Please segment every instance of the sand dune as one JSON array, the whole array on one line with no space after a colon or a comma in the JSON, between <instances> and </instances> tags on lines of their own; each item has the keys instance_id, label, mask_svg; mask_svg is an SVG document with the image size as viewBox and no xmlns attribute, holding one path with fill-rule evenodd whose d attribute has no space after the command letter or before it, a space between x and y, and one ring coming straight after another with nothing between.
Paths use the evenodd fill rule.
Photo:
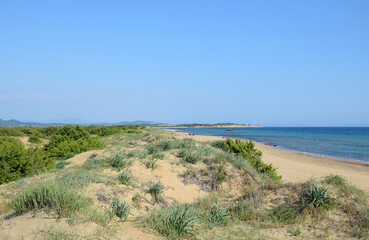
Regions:
<instances>
[{"instance_id":1,"label":"sand dune","mask_svg":"<svg viewBox=\"0 0 369 240\"><path fill-rule=\"evenodd\" d=\"M338 174L343 176L349 180L353 184L364 190L369 190L369 163L345 160L330 157L311 154L307 154L278 149L263 143L256 143L256 147L262 151L263 155L263 160L268 163L271 163L278 168L278 173L282 176L284 181L289 182L300 182L305 181L312 177L320 177L332 174ZM186 133L175 130L168 130L176 133L181 138L192 138L198 141L210 141L221 140L225 138L215 136L206 136L200 135L190 136Z\"/></svg>"}]
</instances>

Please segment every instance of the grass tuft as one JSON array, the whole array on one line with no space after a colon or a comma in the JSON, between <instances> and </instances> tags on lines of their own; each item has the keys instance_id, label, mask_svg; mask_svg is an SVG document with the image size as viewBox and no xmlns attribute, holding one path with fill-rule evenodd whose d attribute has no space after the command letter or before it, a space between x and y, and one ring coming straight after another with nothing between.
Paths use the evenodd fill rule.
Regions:
<instances>
[{"instance_id":1,"label":"grass tuft","mask_svg":"<svg viewBox=\"0 0 369 240\"><path fill-rule=\"evenodd\" d=\"M79 211L90 204L90 201L84 197L64 186L56 183L45 182L27 189L23 192L19 194L10 202L10 206L15 210L17 214L21 214L26 213L32 210L39 210L45 208L55 210L60 217L68 217L75 213Z\"/></svg>"},{"instance_id":2,"label":"grass tuft","mask_svg":"<svg viewBox=\"0 0 369 240\"><path fill-rule=\"evenodd\" d=\"M177 205L164 209L153 211L147 221L152 227L162 235L170 239L175 239L187 237L188 238L194 237L196 233L195 226L196 212L187 204L180 204L182 205Z\"/></svg>"},{"instance_id":3,"label":"grass tuft","mask_svg":"<svg viewBox=\"0 0 369 240\"><path fill-rule=\"evenodd\" d=\"M131 181L132 177L131 173L129 171L125 170L118 176L118 178L120 183L125 185L129 185Z\"/></svg>"}]
</instances>

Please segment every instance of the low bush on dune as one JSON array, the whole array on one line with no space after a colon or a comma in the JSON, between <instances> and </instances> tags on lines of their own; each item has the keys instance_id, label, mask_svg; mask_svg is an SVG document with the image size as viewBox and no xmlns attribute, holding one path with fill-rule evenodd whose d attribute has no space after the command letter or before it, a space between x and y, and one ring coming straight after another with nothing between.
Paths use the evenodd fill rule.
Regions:
<instances>
[{"instance_id":1,"label":"low bush on dune","mask_svg":"<svg viewBox=\"0 0 369 240\"><path fill-rule=\"evenodd\" d=\"M42 143L42 140L37 136L30 136L28 140L28 142L37 144Z\"/></svg>"},{"instance_id":2,"label":"low bush on dune","mask_svg":"<svg viewBox=\"0 0 369 240\"><path fill-rule=\"evenodd\" d=\"M25 134L17 128L10 128L4 127L0 127L0 136L25 136Z\"/></svg>"},{"instance_id":3,"label":"low bush on dune","mask_svg":"<svg viewBox=\"0 0 369 240\"><path fill-rule=\"evenodd\" d=\"M10 182L23 177L32 175L36 173L51 169L55 164L54 160L50 159L47 154L43 149L37 148L33 148L25 149L24 145L18 140L13 138L7 137L0 137L0 184Z\"/></svg>"},{"instance_id":4,"label":"low bush on dune","mask_svg":"<svg viewBox=\"0 0 369 240\"><path fill-rule=\"evenodd\" d=\"M250 140L251 141L241 141L240 139L236 139L234 140L230 138L228 138L224 141L224 145L223 145L219 143L215 144L216 145L223 149L231 152L249 161L252 167L253 167L260 173L266 174L267 175L275 180L280 180L281 177L277 175L277 170L272 164L268 164L264 163L261 159L262 154L261 151L260 151L255 148L255 144Z\"/></svg>"},{"instance_id":5,"label":"low bush on dune","mask_svg":"<svg viewBox=\"0 0 369 240\"><path fill-rule=\"evenodd\" d=\"M38 185L28 188L23 192L19 194L10 202L10 206L15 210L17 214L21 214L26 213L32 210L36 211L41 209L45 209L54 210L61 217L68 217L76 213L86 206L90 205L90 201L76 192L72 191L66 186L50 182L45 182Z\"/></svg>"}]
</instances>

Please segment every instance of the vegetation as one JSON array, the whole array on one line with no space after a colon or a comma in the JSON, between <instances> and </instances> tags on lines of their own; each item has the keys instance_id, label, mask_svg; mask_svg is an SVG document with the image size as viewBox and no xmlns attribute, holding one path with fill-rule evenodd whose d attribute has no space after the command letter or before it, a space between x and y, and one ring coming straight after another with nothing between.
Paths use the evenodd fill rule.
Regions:
<instances>
[{"instance_id":1,"label":"vegetation","mask_svg":"<svg viewBox=\"0 0 369 240\"><path fill-rule=\"evenodd\" d=\"M34 145L27 149L14 137L1 137L4 156L8 159L27 159L29 163L33 153L56 162L55 169L35 176L17 180L0 186L0 214L6 216L3 221L17 221L17 215L32 211L36 213L40 210L47 211L51 219L55 212L59 218L66 217L65 221L56 221L54 226L45 226L33 233L35 237L49 239L114 239L119 236L135 239L130 233L143 230L147 239L164 238L175 239L274 239L276 231L281 239L293 239L365 239L369 239L369 211L367 193L349 184L345 178L337 175L329 175L321 179L316 179L301 183L284 183L280 181L275 168L268 168L261 164L261 154L250 141L242 142L231 140L212 142L199 142L189 139L177 140L168 132L153 128L143 129L141 133L122 130L110 136L103 136L110 131L104 130L99 133L98 128L66 129L61 134L60 127L51 128L46 131L31 127L19 130L24 136L35 135L50 142L54 135L69 135L71 139L80 139L86 136L102 142L106 147L104 153L78 156L78 161L67 161L77 153L67 152L59 158L50 157L44 147L40 148ZM159 161L162 167L161 171L152 171ZM24 173L28 169L23 161L19 167ZM88 233L81 233L80 229L88 225ZM73 166L64 168L68 162L73 162ZM165 159L158 160L157 155L164 155ZM35 213L34 218L40 219L40 215ZM133 183L132 178L133 172L135 177ZM85 157L86 162L80 161ZM141 228L143 223L146 229ZM63 224L68 224L66 229Z\"/></svg>"},{"instance_id":2,"label":"vegetation","mask_svg":"<svg viewBox=\"0 0 369 240\"><path fill-rule=\"evenodd\" d=\"M262 154L259 150L255 149L255 144L251 141L253 140L245 141L241 141L240 139L236 139L234 140L230 138L228 138L224 141L224 145L222 146L224 149L236 154L249 161L250 163L258 172L267 174L270 177L278 181L281 177L277 175L277 170L272 164L268 164L264 163L261 159Z\"/></svg>"},{"instance_id":3,"label":"vegetation","mask_svg":"<svg viewBox=\"0 0 369 240\"><path fill-rule=\"evenodd\" d=\"M195 224L196 214L193 209L191 209L190 205L186 204L176 205L169 208L155 211L149 216L148 222L153 228L161 234L171 239L175 239L185 237L193 237L196 233L195 228Z\"/></svg>"},{"instance_id":4,"label":"vegetation","mask_svg":"<svg viewBox=\"0 0 369 240\"><path fill-rule=\"evenodd\" d=\"M332 203L337 198L331 197L328 193L328 191L329 185L320 187L314 182L309 182L308 184L308 188L305 192L304 199L306 206L311 207L319 207Z\"/></svg>"},{"instance_id":5,"label":"vegetation","mask_svg":"<svg viewBox=\"0 0 369 240\"><path fill-rule=\"evenodd\" d=\"M158 202L159 200L159 196L164 190L164 185L159 181L157 182L149 182L148 186L148 190L147 192L151 194L154 198L155 202Z\"/></svg>"},{"instance_id":6,"label":"vegetation","mask_svg":"<svg viewBox=\"0 0 369 240\"><path fill-rule=\"evenodd\" d=\"M109 208L109 211L111 214L116 216L124 222L126 222L131 211L131 206L126 202L125 201L121 202L120 201L119 199L115 199L111 204Z\"/></svg>"},{"instance_id":7,"label":"vegetation","mask_svg":"<svg viewBox=\"0 0 369 240\"><path fill-rule=\"evenodd\" d=\"M118 178L120 183L125 185L129 185L132 178L132 176L130 172L125 170L118 176Z\"/></svg>"},{"instance_id":8,"label":"vegetation","mask_svg":"<svg viewBox=\"0 0 369 240\"><path fill-rule=\"evenodd\" d=\"M27 189L23 192L17 195L15 199L10 202L10 206L15 210L17 214L22 214L32 210L49 209L55 210L59 217L69 217L73 214L79 211L90 204L89 200L75 192L68 189L68 187L54 183L46 182Z\"/></svg>"},{"instance_id":9,"label":"vegetation","mask_svg":"<svg viewBox=\"0 0 369 240\"><path fill-rule=\"evenodd\" d=\"M9 182L18 179L22 177L29 176L39 172L51 169L54 165L54 161L48 157L48 154L43 149L37 148L31 148L25 149L24 145L18 140L13 138L7 137L0 137L0 184Z\"/></svg>"},{"instance_id":10,"label":"vegetation","mask_svg":"<svg viewBox=\"0 0 369 240\"><path fill-rule=\"evenodd\" d=\"M28 140L28 142L37 144L42 143L42 140L37 136L30 136Z\"/></svg>"}]
</instances>

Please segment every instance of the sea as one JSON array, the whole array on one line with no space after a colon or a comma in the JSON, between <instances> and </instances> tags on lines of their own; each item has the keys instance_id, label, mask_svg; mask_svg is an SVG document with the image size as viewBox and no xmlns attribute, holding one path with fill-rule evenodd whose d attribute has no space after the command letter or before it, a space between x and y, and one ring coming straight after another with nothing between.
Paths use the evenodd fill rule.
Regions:
<instances>
[{"instance_id":1,"label":"sea","mask_svg":"<svg viewBox=\"0 0 369 240\"><path fill-rule=\"evenodd\" d=\"M199 135L203 135L229 137L233 137L245 139L250 139L257 142L262 142L268 144L273 145L277 148L306 153L328 156L350 160L369 162L369 127L261 127L259 128L231 128L235 131L226 131L230 128L175 128L178 130Z\"/></svg>"}]
</instances>

